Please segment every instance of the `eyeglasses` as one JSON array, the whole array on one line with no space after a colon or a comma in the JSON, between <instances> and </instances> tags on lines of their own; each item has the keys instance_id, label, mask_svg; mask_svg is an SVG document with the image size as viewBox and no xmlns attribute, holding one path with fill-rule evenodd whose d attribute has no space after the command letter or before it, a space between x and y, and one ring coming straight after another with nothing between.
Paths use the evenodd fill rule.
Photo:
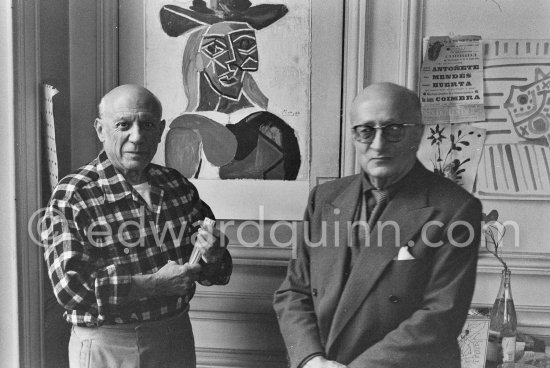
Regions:
<instances>
[{"instance_id":1,"label":"eyeglasses","mask_svg":"<svg viewBox=\"0 0 550 368\"><path fill-rule=\"evenodd\" d=\"M393 142L393 143L401 141L404 137L405 129L407 127L418 126L421 124L403 123L393 123L382 126L376 126L365 124L356 126L352 128L354 137L355 140L362 143L372 143L375 137L377 128L382 130L382 137L389 142Z\"/></svg>"}]
</instances>

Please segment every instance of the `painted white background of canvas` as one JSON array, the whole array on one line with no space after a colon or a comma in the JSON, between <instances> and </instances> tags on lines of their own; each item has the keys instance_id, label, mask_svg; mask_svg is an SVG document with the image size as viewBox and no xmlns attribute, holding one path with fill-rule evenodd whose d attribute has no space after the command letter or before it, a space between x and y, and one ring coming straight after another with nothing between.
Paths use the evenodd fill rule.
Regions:
<instances>
[{"instance_id":1,"label":"painted white background of canvas","mask_svg":"<svg viewBox=\"0 0 550 368\"><path fill-rule=\"evenodd\" d=\"M262 3L286 4L290 11L282 18L268 27L256 32L259 55L259 70L251 74L261 90L269 99L268 110L281 118L295 130L299 143L301 155L301 167L296 181L229 180L194 180L202 199L208 203L219 218L245 219L255 219L263 212L264 219L301 219L309 190L309 167L311 48L311 5L309 1L299 0L282 0L278 1L263 1ZM187 8L191 5L192 1L170 1L146 0L145 5L145 86L158 96L163 105L163 115L168 125L153 161L164 166L165 160L164 140L171 121L185 111L187 100L183 87L182 66L182 55L189 34L174 38L167 36L162 30L158 14L163 5L174 4Z\"/></svg>"}]
</instances>

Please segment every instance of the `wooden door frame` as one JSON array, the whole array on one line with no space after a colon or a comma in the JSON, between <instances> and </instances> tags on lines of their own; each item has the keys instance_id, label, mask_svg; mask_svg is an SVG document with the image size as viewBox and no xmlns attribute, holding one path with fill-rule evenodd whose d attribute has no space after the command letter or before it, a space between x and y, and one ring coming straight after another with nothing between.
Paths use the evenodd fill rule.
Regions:
<instances>
[{"instance_id":1,"label":"wooden door frame","mask_svg":"<svg viewBox=\"0 0 550 368\"><path fill-rule=\"evenodd\" d=\"M40 69L40 0L13 0L13 38L15 158L17 263L19 326L19 357L21 367L43 367L45 354L43 340L44 333L43 284L44 261L42 248L36 244L37 233L36 229L30 230L29 221L40 207L43 202L41 184L40 93L41 74ZM89 5L96 14L97 24L95 87L96 104L101 96L117 84L118 45L117 24L118 1L108 0L95 1L88 0ZM86 60L75 58L76 62L71 61L71 68L85 68ZM77 100L70 103L81 103Z\"/></svg>"},{"instance_id":2,"label":"wooden door frame","mask_svg":"<svg viewBox=\"0 0 550 368\"><path fill-rule=\"evenodd\" d=\"M20 366L25 367L41 367L43 354L42 343L43 329L41 303L42 305L41 285L42 265L40 248L32 242L27 226L28 220L39 207L41 202L40 167L40 151L39 126L40 117L38 84L40 72L39 47L40 43L39 26L39 0L13 0L14 58L14 101L16 181L16 208L18 279L19 327L19 348Z\"/></svg>"}]
</instances>

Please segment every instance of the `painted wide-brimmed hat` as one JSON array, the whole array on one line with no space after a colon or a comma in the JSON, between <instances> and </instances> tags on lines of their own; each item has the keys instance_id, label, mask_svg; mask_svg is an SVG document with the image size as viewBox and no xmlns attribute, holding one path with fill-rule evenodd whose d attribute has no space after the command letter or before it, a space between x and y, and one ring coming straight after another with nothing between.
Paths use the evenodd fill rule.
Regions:
<instances>
[{"instance_id":1,"label":"painted wide-brimmed hat","mask_svg":"<svg viewBox=\"0 0 550 368\"><path fill-rule=\"evenodd\" d=\"M251 27L257 30L263 29L280 19L288 12L288 8L282 4L263 4L252 6L251 2L247 0L219 0L214 9L207 6L204 0L194 0L192 5L188 9L175 5L167 5L163 6L160 12L160 16L162 27L166 34L172 37L176 37L194 28L204 25L210 25L221 22L228 21L248 23Z\"/></svg>"}]
</instances>

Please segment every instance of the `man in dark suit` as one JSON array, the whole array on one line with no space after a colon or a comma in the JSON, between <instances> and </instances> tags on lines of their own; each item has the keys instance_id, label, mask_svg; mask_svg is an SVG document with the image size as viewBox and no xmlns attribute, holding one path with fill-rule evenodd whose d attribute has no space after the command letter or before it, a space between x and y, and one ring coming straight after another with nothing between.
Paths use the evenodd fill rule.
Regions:
<instances>
[{"instance_id":1,"label":"man in dark suit","mask_svg":"<svg viewBox=\"0 0 550 368\"><path fill-rule=\"evenodd\" d=\"M311 192L305 216L305 233L297 247L296 257L290 261L286 278L275 295L274 305L290 359L291 367L414 368L440 367L445 368L461 367L457 338L464 323L474 288L481 220L481 204L478 200L451 181L426 170L415 158L423 131L419 99L416 94L402 87L389 83L369 85L355 100L350 111L353 133L362 173L318 186Z\"/></svg>"}]
</instances>

